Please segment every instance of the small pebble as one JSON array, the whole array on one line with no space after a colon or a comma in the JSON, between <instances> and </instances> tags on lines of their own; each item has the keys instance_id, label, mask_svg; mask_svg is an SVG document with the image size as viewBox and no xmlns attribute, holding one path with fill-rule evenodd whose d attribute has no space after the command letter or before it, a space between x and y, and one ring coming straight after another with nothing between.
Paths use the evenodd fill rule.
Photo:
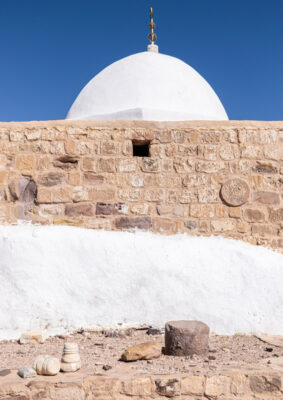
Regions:
<instances>
[{"instance_id":1,"label":"small pebble","mask_svg":"<svg viewBox=\"0 0 283 400\"><path fill-rule=\"evenodd\" d=\"M271 347L267 347L266 346L265 351L269 352L273 352L273 348Z\"/></svg>"},{"instance_id":2,"label":"small pebble","mask_svg":"<svg viewBox=\"0 0 283 400\"><path fill-rule=\"evenodd\" d=\"M112 366L108 365L103 365L102 369L103 367L103 371L104 369L106 371L112 369Z\"/></svg>"}]
</instances>

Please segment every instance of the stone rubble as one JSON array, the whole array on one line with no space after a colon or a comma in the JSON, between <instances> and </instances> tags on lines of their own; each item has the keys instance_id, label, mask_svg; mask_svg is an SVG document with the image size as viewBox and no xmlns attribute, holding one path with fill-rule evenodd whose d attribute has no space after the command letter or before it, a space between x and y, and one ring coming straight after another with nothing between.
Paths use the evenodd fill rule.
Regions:
<instances>
[{"instance_id":1,"label":"stone rubble","mask_svg":"<svg viewBox=\"0 0 283 400\"><path fill-rule=\"evenodd\" d=\"M122 355L121 356L121 360L126 361L148 360L155 358L157 358L161 356L162 347L161 344L154 342L146 342L148 343L143 343L135 345L126 349Z\"/></svg>"}]
</instances>

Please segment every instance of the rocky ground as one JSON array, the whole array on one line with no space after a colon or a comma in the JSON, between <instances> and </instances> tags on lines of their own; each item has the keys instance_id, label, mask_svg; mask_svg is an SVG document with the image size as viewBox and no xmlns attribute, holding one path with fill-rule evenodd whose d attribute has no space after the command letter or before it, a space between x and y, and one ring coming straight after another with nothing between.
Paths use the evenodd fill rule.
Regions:
<instances>
[{"instance_id":1,"label":"rocky ground","mask_svg":"<svg viewBox=\"0 0 283 400\"><path fill-rule=\"evenodd\" d=\"M149 335L146 330L128 330L124 331L92 332L84 331L70 335L49 338L42 344L20 344L16 341L0 341L0 370L7 369L15 370L24 365L31 365L38 354L48 354L55 357L61 358L64 341L76 342L79 346L80 353L83 367L94 373L115 373L126 372L132 375L149 374L165 374L195 372L218 371L228 368L247 368L249 364L254 364L272 358L283 357L283 348L263 341L254 336L240 335L228 336L210 335L210 349L207 357L175 357L163 355L159 358L147 361L143 360L127 363L120 361L120 357L124 350L133 345L150 341L158 342L164 344L164 334Z\"/></svg>"}]
</instances>

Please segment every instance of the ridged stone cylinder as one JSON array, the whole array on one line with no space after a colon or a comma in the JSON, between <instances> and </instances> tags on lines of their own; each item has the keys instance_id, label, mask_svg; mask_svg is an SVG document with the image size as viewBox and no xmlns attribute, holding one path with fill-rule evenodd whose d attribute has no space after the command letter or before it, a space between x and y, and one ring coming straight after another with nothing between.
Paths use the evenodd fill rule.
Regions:
<instances>
[{"instance_id":1,"label":"ridged stone cylinder","mask_svg":"<svg viewBox=\"0 0 283 400\"><path fill-rule=\"evenodd\" d=\"M182 356L203 355L206 355L208 351L209 337L209 327L205 323L198 321L171 321L166 323L165 328L165 355Z\"/></svg>"}]
</instances>

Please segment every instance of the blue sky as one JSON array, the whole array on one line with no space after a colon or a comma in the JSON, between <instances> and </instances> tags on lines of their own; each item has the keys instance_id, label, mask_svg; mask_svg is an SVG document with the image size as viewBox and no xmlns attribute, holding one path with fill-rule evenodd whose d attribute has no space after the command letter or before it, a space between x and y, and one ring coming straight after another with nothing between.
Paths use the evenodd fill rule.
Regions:
<instances>
[{"instance_id":1,"label":"blue sky","mask_svg":"<svg viewBox=\"0 0 283 400\"><path fill-rule=\"evenodd\" d=\"M212 86L220 98L230 119L269 120L283 120L283 0L97 0L0 0L0 121L8 121L64 119L68 110L79 92L90 79L106 66L120 58L145 50L147 45L149 6L153 7L160 52L180 58L198 71Z\"/></svg>"}]
</instances>

